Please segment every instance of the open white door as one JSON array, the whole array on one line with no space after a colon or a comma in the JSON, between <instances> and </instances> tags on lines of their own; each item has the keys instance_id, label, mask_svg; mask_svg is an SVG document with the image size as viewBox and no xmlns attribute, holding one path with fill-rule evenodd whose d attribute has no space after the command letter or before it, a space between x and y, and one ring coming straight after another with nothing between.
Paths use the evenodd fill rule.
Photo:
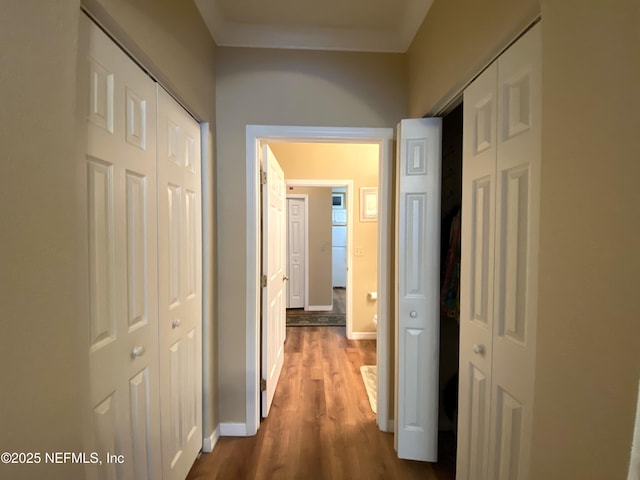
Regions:
<instances>
[{"instance_id":1,"label":"open white door","mask_svg":"<svg viewBox=\"0 0 640 480\"><path fill-rule=\"evenodd\" d=\"M285 285L286 277L286 220L285 216L286 194L283 171L268 145L263 145L262 158L263 181L262 198L263 239L262 263L263 267L262 330L262 416L267 417L273 398L284 360L284 343L286 332L286 290Z\"/></svg>"},{"instance_id":2,"label":"open white door","mask_svg":"<svg viewBox=\"0 0 640 480\"><path fill-rule=\"evenodd\" d=\"M441 147L441 118L402 120L398 127L397 184L399 211L397 218L396 299L396 410L395 441L399 458L435 462L437 458L439 347L440 227Z\"/></svg>"}]
</instances>

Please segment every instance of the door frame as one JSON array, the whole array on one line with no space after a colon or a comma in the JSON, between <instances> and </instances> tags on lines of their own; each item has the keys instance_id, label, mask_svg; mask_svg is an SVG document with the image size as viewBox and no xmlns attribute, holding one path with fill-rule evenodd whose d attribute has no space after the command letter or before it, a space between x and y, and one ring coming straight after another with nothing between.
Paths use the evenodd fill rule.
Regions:
<instances>
[{"instance_id":1,"label":"door frame","mask_svg":"<svg viewBox=\"0 0 640 480\"><path fill-rule=\"evenodd\" d=\"M246 319L246 433L250 436L256 434L260 424L260 253L260 171L259 142L281 141L337 143L367 143L379 145L379 197L380 207L378 223L378 302L377 306L378 322L377 336L378 388L377 424L381 431L390 431L393 427L393 422L389 420L388 380L389 376L389 346L390 314L389 310L391 262L390 253L391 236L393 232L390 220L393 209L392 187L393 148L394 130L389 128L324 127L300 126L246 125L246 227L247 231L246 296L247 308Z\"/></svg>"},{"instance_id":2,"label":"door frame","mask_svg":"<svg viewBox=\"0 0 640 480\"><path fill-rule=\"evenodd\" d=\"M287 192L286 197L287 205L286 210L288 215L288 199L301 199L304 203L305 226L303 234L304 236L303 241L305 246L304 261L304 303L303 307L306 312L309 306L308 299L309 295L308 288L308 283L309 279L308 274L309 257L308 252L308 228L309 206L309 199L307 194L288 194ZM289 234L288 230L289 224L289 219L287 215L287 236L286 240L287 246L287 266L288 268L290 260L289 247ZM289 284L287 287L287 306L289 299ZM285 184L288 188L289 185L285 178ZM290 275L287 267L287 275Z\"/></svg>"},{"instance_id":3,"label":"door frame","mask_svg":"<svg viewBox=\"0 0 640 480\"><path fill-rule=\"evenodd\" d=\"M347 194L347 275L345 315L346 321L346 335L348 339L356 339L353 334L352 307L352 253L351 248L352 244L353 212L353 198L354 182L350 179L339 179L335 180L327 179L285 179L286 187L345 187ZM305 272L305 310L309 308L308 297L308 267ZM308 235L307 238L307 247L305 260L308 266Z\"/></svg>"}]
</instances>

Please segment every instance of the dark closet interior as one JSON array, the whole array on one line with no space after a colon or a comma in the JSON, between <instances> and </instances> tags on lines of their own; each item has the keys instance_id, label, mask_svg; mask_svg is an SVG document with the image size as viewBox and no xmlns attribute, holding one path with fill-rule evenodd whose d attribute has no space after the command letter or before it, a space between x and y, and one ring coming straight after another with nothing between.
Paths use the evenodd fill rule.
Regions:
<instances>
[{"instance_id":1,"label":"dark closet interior","mask_svg":"<svg viewBox=\"0 0 640 480\"><path fill-rule=\"evenodd\" d=\"M462 192L462 171L463 109L461 103L443 117L442 150L441 226L440 350L440 384L439 429L441 433L440 457L444 460L455 462L458 394L459 348L460 330L459 326L460 298L460 223Z\"/></svg>"}]
</instances>

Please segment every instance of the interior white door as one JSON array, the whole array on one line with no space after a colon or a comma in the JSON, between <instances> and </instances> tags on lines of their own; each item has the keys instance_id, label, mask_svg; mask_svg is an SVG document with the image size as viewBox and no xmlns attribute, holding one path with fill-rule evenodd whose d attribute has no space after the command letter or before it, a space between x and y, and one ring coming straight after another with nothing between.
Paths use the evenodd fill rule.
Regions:
<instances>
[{"instance_id":1,"label":"interior white door","mask_svg":"<svg viewBox=\"0 0 640 480\"><path fill-rule=\"evenodd\" d=\"M202 447L202 293L201 186L200 129L198 123L158 85L157 90L158 112L158 161L159 305L160 383L161 405L163 479L184 479Z\"/></svg>"},{"instance_id":2,"label":"interior white door","mask_svg":"<svg viewBox=\"0 0 640 480\"><path fill-rule=\"evenodd\" d=\"M303 308L305 305L305 274L306 264L305 260L306 250L306 202L304 198L287 198L287 269L289 280L287 283L287 308Z\"/></svg>"},{"instance_id":3,"label":"interior white door","mask_svg":"<svg viewBox=\"0 0 640 480\"><path fill-rule=\"evenodd\" d=\"M79 102L86 107L87 117L86 173L87 231L89 261L90 315L89 363L93 442L92 448L103 458L107 452L124 456L125 463L105 463L95 470L88 466L87 478L156 479L161 477L158 379L156 178L156 103L154 82L85 16L80 19L79 71L86 75L80 82Z\"/></svg>"},{"instance_id":4,"label":"interior white door","mask_svg":"<svg viewBox=\"0 0 640 480\"><path fill-rule=\"evenodd\" d=\"M539 24L511 46L490 68L465 90L464 125L461 288L460 394L459 403L458 473L462 479L488 478L526 480L528 473L531 438L535 372L537 277L540 173L541 84L540 73L540 28Z\"/></svg>"},{"instance_id":5,"label":"interior white door","mask_svg":"<svg viewBox=\"0 0 640 480\"><path fill-rule=\"evenodd\" d=\"M487 478L489 445L488 439L491 392L494 274L494 227L497 145L497 64L494 63L465 90L463 109L463 174L461 258L460 313L460 361L458 423L457 475L461 480L483 480Z\"/></svg>"},{"instance_id":6,"label":"interior white door","mask_svg":"<svg viewBox=\"0 0 640 480\"><path fill-rule=\"evenodd\" d=\"M491 417L489 457L489 478L525 480L528 475L533 413L537 318L538 249L541 131L541 52L540 25L538 24L517 42L498 59L498 103L497 136L495 270Z\"/></svg>"},{"instance_id":7,"label":"interior white door","mask_svg":"<svg viewBox=\"0 0 640 480\"><path fill-rule=\"evenodd\" d=\"M399 211L397 218L396 301L396 373L397 385L395 439L399 458L436 462L437 458L439 345L439 302L441 151L441 118L401 120L397 134L398 156L397 186Z\"/></svg>"},{"instance_id":8,"label":"interior white door","mask_svg":"<svg viewBox=\"0 0 640 480\"><path fill-rule=\"evenodd\" d=\"M262 169L266 176L266 184L263 183L262 202L263 235L262 244L263 292L262 303L262 378L264 382L262 390L262 416L267 418L284 361L284 344L286 333L286 270L286 229L285 216L286 196L284 174L269 146L263 144Z\"/></svg>"}]
</instances>

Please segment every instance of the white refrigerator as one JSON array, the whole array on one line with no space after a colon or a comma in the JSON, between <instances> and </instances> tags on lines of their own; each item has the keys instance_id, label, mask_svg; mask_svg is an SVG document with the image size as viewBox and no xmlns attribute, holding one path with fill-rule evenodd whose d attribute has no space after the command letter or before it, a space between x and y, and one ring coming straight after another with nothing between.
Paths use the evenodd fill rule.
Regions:
<instances>
[{"instance_id":1,"label":"white refrigerator","mask_svg":"<svg viewBox=\"0 0 640 480\"><path fill-rule=\"evenodd\" d=\"M346 287L347 260L346 249L347 229L346 225L332 225L332 283L333 287Z\"/></svg>"}]
</instances>

